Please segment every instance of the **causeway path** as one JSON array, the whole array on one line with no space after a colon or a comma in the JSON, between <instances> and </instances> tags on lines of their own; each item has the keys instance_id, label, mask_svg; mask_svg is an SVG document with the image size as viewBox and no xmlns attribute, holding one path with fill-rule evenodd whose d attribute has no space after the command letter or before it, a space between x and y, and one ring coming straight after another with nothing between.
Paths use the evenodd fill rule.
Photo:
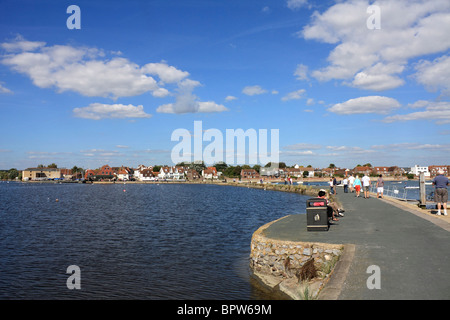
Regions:
<instances>
[{"instance_id":1,"label":"causeway path","mask_svg":"<svg viewBox=\"0 0 450 320\"><path fill-rule=\"evenodd\" d=\"M338 189L337 198L345 210L344 217L330 226L329 232L306 231L306 214L291 215L281 219L272 224L263 232L265 236L278 240L333 243L346 245L344 252L333 273L331 278L319 295L319 299L340 300L446 300L450 299L450 217L437 217L411 205L401 203L397 200L379 199L371 195L370 199L356 198L354 193L344 193ZM379 266L380 289L369 289L366 282L375 273L367 269L371 266Z\"/></svg>"}]
</instances>

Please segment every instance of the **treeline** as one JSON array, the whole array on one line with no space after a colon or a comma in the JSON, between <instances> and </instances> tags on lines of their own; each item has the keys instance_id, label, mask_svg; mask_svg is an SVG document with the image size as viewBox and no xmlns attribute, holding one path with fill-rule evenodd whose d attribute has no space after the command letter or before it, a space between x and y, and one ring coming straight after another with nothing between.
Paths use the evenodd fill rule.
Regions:
<instances>
[{"instance_id":1,"label":"treeline","mask_svg":"<svg viewBox=\"0 0 450 320\"><path fill-rule=\"evenodd\" d=\"M16 178L21 179L22 173L20 172L15 168L12 168L8 170L0 170L0 180L15 180Z\"/></svg>"}]
</instances>

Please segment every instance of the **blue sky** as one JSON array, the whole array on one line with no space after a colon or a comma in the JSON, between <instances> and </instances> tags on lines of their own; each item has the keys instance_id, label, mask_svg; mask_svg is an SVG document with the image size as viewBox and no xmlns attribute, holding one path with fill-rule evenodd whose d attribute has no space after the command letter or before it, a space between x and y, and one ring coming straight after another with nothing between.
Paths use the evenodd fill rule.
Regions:
<instances>
[{"instance_id":1,"label":"blue sky","mask_svg":"<svg viewBox=\"0 0 450 320\"><path fill-rule=\"evenodd\" d=\"M202 121L202 130L217 129L225 134L226 129L279 129L280 160L290 164L351 167L369 162L375 166L449 165L450 139L450 4L447 0L415 1L373 1L252 0L85 1L14 1L0 1L0 169L19 168L54 163L61 167L97 168L104 164L134 166L141 164L171 164L171 150L177 144L170 136L178 127L193 131L195 121ZM72 3L80 7L80 29L68 29L66 22L74 14L65 12Z\"/></svg>"}]
</instances>

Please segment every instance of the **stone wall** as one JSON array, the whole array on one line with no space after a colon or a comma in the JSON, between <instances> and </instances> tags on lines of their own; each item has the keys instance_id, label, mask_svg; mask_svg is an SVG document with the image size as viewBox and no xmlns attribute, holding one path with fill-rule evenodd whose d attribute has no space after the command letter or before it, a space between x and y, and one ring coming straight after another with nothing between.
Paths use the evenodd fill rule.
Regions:
<instances>
[{"instance_id":1,"label":"stone wall","mask_svg":"<svg viewBox=\"0 0 450 320\"><path fill-rule=\"evenodd\" d=\"M259 228L253 235L251 243L250 267L254 275L265 285L273 290L279 290L291 297L293 299L307 299L316 298L331 274L335 264L341 255L345 246L337 244L284 241L266 238L261 232L276 221L274 221ZM308 261L312 262L317 272L315 277L306 281L301 281L302 268ZM308 296L303 296L306 289L308 292Z\"/></svg>"}]
</instances>

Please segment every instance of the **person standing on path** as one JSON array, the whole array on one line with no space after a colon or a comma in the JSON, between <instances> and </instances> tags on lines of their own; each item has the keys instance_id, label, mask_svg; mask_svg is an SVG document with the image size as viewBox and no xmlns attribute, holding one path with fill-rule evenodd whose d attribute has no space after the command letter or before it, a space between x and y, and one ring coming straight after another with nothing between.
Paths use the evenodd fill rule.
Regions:
<instances>
[{"instance_id":1,"label":"person standing on path","mask_svg":"<svg viewBox=\"0 0 450 320\"><path fill-rule=\"evenodd\" d=\"M343 182L344 189L344 193L348 193L348 181L347 177L344 177Z\"/></svg>"},{"instance_id":2,"label":"person standing on path","mask_svg":"<svg viewBox=\"0 0 450 320\"><path fill-rule=\"evenodd\" d=\"M335 176L333 179L334 193L335 194L337 195L337 181Z\"/></svg>"},{"instance_id":3,"label":"person standing on path","mask_svg":"<svg viewBox=\"0 0 450 320\"><path fill-rule=\"evenodd\" d=\"M354 185L353 185L355 180L355 176L354 178L352 174L351 174L348 180L349 185L350 189L350 192L353 193Z\"/></svg>"},{"instance_id":4,"label":"person standing on path","mask_svg":"<svg viewBox=\"0 0 450 320\"><path fill-rule=\"evenodd\" d=\"M361 185L361 182L358 175L356 175L356 177L353 183L354 189L355 187L356 197L358 197L360 196Z\"/></svg>"},{"instance_id":5,"label":"person standing on path","mask_svg":"<svg viewBox=\"0 0 450 320\"><path fill-rule=\"evenodd\" d=\"M380 174L378 179L377 180L377 185L376 183L377 191L377 198L383 198L384 180L383 182L382 175Z\"/></svg>"},{"instance_id":6,"label":"person standing on path","mask_svg":"<svg viewBox=\"0 0 450 320\"><path fill-rule=\"evenodd\" d=\"M362 179L363 186L364 190L364 198L367 199L369 198L370 181L370 178L365 174Z\"/></svg>"},{"instance_id":7,"label":"person standing on path","mask_svg":"<svg viewBox=\"0 0 450 320\"><path fill-rule=\"evenodd\" d=\"M437 205L438 210L437 215L441 215L441 203L443 208L444 213L442 214L447 215L447 210L448 192L447 187L449 184L449 180L446 176L442 175L445 173L444 172L443 170L439 170L438 172L438 176L435 177L432 181L432 182L435 187L435 201Z\"/></svg>"}]
</instances>

